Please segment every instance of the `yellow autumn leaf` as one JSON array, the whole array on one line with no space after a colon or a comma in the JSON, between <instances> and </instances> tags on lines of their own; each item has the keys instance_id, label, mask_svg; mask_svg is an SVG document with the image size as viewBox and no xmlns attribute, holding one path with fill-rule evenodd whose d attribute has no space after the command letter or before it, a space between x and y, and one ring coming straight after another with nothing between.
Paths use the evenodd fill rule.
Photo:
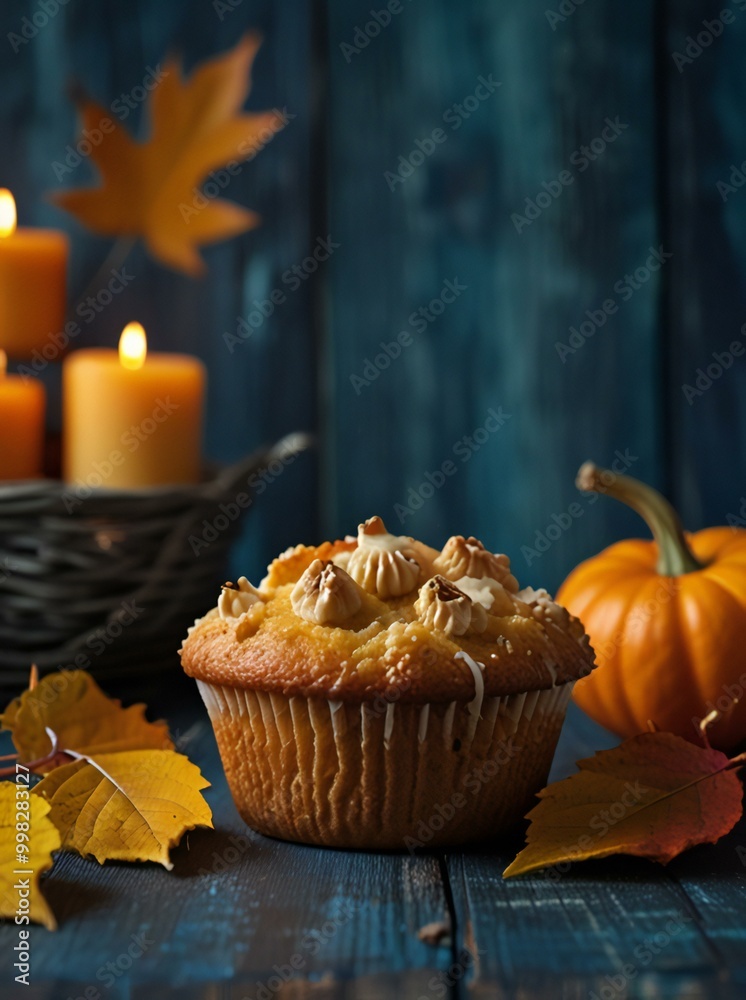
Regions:
<instances>
[{"instance_id":1,"label":"yellow autumn leaf","mask_svg":"<svg viewBox=\"0 0 746 1000\"><path fill-rule=\"evenodd\" d=\"M160 68L146 107L150 130L148 141L138 143L109 110L85 98L80 105L81 124L88 134L101 134L101 141L91 149L90 157L100 172L101 186L53 193L51 198L94 232L107 236L141 237L152 256L171 267L191 275L202 273L205 265L196 247L235 236L260 224L257 214L216 196L207 197L199 189L212 171L252 158L286 124L287 118L280 110L252 114L240 112L249 91L252 64L261 41L258 36L249 33L231 51L202 63L186 80L179 60L168 57Z\"/></svg>"},{"instance_id":2,"label":"yellow autumn leaf","mask_svg":"<svg viewBox=\"0 0 746 1000\"><path fill-rule=\"evenodd\" d=\"M182 755L169 750L140 750L96 755L63 765L50 772L33 790L51 804L50 817L60 832L62 847L99 860L154 861L171 870L169 851L186 831L198 826L212 827L212 813L200 791L210 785L202 776L199 768Z\"/></svg>"},{"instance_id":3,"label":"yellow autumn leaf","mask_svg":"<svg viewBox=\"0 0 746 1000\"><path fill-rule=\"evenodd\" d=\"M88 673L78 670L49 674L9 704L0 718L1 727L11 731L13 742L21 760L26 764L44 758L53 747L47 728L55 733L59 750L73 750L81 754L88 755L138 749L171 749L173 745L165 722L150 723L145 719L143 703L123 708L120 701L107 697ZM34 769L41 774L54 765L51 761Z\"/></svg>"},{"instance_id":4,"label":"yellow autumn leaf","mask_svg":"<svg viewBox=\"0 0 746 1000\"><path fill-rule=\"evenodd\" d=\"M21 927L29 922L23 918L42 924L51 930L57 929L55 918L40 889L40 876L53 865L52 852L61 847L60 834L48 816L50 805L15 782L3 781L0 785L0 918L15 919Z\"/></svg>"}]
</instances>

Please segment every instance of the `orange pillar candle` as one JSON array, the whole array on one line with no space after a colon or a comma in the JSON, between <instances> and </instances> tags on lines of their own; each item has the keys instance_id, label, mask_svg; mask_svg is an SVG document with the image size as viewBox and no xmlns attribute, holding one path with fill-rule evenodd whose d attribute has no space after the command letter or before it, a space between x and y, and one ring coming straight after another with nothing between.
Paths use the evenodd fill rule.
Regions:
<instances>
[{"instance_id":1,"label":"orange pillar candle","mask_svg":"<svg viewBox=\"0 0 746 1000\"><path fill-rule=\"evenodd\" d=\"M42 473L44 445L45 391L42 384L36 380L7 375L7 356L0 348L0 480L21 480L39 477Z\"/></svg>"},{"instance_id":2,"label":"orange pillar candle","mask_svg":"<svg viewBox=\"0 0 746 1000\"><path fill-rule=\"evenodd\" d=\"M148 353L145 332L139 323L131 323L123 330L118 352L110 349L83 349L71 353L63 362L63 459L64 477L69 483L85 487L128 488L194 483L200 479L202 418L206 374L203 364L194 357L178 354Z\"/></svg>"},{"instance_id":3,"label":"orange pillar candle","mask_svg":"<svg viewBox=\"0 0 746 1000\"><path fill-rule=\"evenodd\" d=\"M30 358L35 350L42 350L48 343L51 335L57 335L64 327L66 304L66 280L69 245L67 236L60 231L32 228L17 228L15 203L12 194L5 189L0 189L0 346L8 355L22 359Z\"/></svg>"}]
</instances>

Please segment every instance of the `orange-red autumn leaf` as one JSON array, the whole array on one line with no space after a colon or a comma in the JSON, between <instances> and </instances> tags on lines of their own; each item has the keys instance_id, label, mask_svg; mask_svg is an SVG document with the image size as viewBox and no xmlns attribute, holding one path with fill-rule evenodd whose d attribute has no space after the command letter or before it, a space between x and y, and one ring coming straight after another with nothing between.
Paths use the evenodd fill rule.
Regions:
<instances>
[{"instance_id":1,"label":"orange-red autumn leaf","mask_svg":"<svg viewBox=\"0 0 746 1000\"><path fill-rule=\"evenodd\" d=\"M503 874L508 877L567 862L623 854L640 856L666 864L683 851L698 844L714 843L731 830L742 814L743 786L734 768L739 764L715 749L699 747L670 733L653 732L636 736L618 747L578 762L579 773L545 788L539 795L541 802L527 815L531 822L527 836L527 845Z\"/></svg>"},{"instance_id":2,"label":"orange-red autumn leaf","mask_svg":"<svg viewBox=\"0 0 746 1000\"><path fill-rule=\"evenodd\" d=\"M181 838L184 832L198 826L212 827L212 813L200 791L209 786L198 768L184 756L169 750L140 750L81 757L50 772L33 790L51 805L50 818L61 834L63 848L96 858L102 864L105 860L154 861L171 870L170 850Z\"/></svg>"},{"instance_id":3,"label":"orange-red autumn leaf","mask_svg":"<svg viewBox=\"0 0 746 1000\"><path fill-rule=\"evenodd\" d=\"M55 918L41 891L39 877L53 865L52 852L60 848L60 834L49 818L50 807L48 803L28 791L25 785L3 780L0 784L0 918L19 920L19 926L26 924L29 920L43 924L52 931L56 928Z\"/></svg>"},{"instance_id":4,"label":"orange-red autumn leaf","mask_svg":"<svg viewBox=\"0 0 746 1000\"><path fill-rule=\"evenodd\" d=\"M49 674L10 703L0 717L0 725L11 732L14 745L22 762L28 764L46 757L52 749L52 740L48 731L55 733L58 750L72 750L85 755L137 749L172 749L166 722L149 723L145 718L145 706L140 703L123 709L118 700L107 697L88 673L78 670ZM60 761L50 760L34 768L41 774Z\"/></svg>"},{"instance_id":5,"label":"orange-red autumn leaf","mask_svg":"<svg viewBox=\"0 0 746 1000\"><path fill-rule=\"evenodd\" d=\"M81 125L90 134L101 134L101 141L89 153L100 173L100 187L53 193L52 199L99 235L141 237L152 256L174 269L193 275L205 270L197 248L244 232L260 224L257 214L219 197L202 195L199 187L214 170L252 158L288 120L279 110L254 114L240 113L249 91L251 68L261 40L254 34L243 37L233 50L201 64L188 78L184 78L179 60L169 56L151 80L152 90L146 108L150 131L148 141L138 143L110 110L85 98L80 105Z\"/></svg>"}]
</instances>

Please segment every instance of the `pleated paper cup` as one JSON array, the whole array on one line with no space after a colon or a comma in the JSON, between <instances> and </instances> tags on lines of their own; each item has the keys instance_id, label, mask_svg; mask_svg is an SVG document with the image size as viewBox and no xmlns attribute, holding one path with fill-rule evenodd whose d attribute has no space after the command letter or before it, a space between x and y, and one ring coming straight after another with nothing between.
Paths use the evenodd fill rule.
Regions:
<instances>
[{"instance_id":1,"label":"pleated paper cup","mask_svg":"<svg viewBox=\"0 0 746 1000\"><path fill-rule=\"evenodd\" d=\"M455 845L503 834L529 811L534 796L545 784L574 683L565 683L545 690L468 702L414 704L389 702L355 703L263 692L197 680L213 726L226 775L238 811L249 826L263 834L292 841L340 848L405 849Z\"/></svg>"}]
</instances>

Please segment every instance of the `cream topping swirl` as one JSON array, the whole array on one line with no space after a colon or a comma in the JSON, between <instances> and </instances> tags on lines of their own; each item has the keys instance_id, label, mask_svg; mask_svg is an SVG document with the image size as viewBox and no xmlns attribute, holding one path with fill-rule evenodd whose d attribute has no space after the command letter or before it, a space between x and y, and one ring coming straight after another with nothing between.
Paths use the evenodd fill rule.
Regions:
<instances>
[{"instance_id":1,"label":"cream topping swirl","mask_svg":"<svg viewBox=\"0 0 746 1000\"><path fill-rule=\"evenodd\" d=\"M336 626L341 625L350 618L360 609L362 602L360 588L344 569L327 560L315 559L307 568L296 583L291 594L291 604L296 614L312 624Z\"/></svg>"},{"instance_id":2,"label":"cream topping swirl","mask_svg":"<svg viewBox=\"0 0 746 1000\"><path fill-rule=\"evenodd\" d=\"M412 539L406 536L395 536L389 533L380 517L374 516L358 527L358 547L351 553L347 568L351 578L365 590L376 595L383 600L404 595L415 588L419 580L421 567L415 556L415 551L412 547Z\"/></svg>"},{"instance_id":3,"label":"cream topping swirl","mask_svg":"<svg viewBox=\"0 0 746 1000\"><path fill-rule=\"evenodd\" d=\"M249 582L247 578L242 576L238 580L237 586L229 582L223 586L218 603L218 613L222 619L238 619L253 606L263 600L262 594Z\"/></svg>"},{"instance_id":4,"label":"cream topping swirl","mask_svg":"<svg viewBox=\"0 0 746 1000\"><path fill-rule=\"evenodd\" d=\"M420 588L419 595L414 605L414 610L421 622L430 627L457 636L464 635L469 632L483 632L487 623L487 614L481 603L474 603L471 598L443 576L435 575Z\"/></svg>"},{"instance_id":5,"label":"cream topping swirl","mask_svg":"<svg viewBox=\"0 0 746 1000\"><path fill-rule=\"evenodd\" d=\"M460 535L450 536L434 563L434 570L449 579L455 581L462 577L487 578L494 579L510 592L517 592L519 584L516 578L512 575L508 555L490 553L479 540L472 536L466 538Z\"/></svg>"},{"instance_id":6,"label":"cream topping swirl","mask_svg":"<svg viewBox=\"0 0 746 1000\"><path fill-rule=\"evenodd\" d=\"M570 615L566 608L556 603L546 589L542 588L537 589L527 587L517 593L516 598L528 606L532 617L541 622L549 621L566 630L570 621Z\"/></svg>"}]
</instances>

